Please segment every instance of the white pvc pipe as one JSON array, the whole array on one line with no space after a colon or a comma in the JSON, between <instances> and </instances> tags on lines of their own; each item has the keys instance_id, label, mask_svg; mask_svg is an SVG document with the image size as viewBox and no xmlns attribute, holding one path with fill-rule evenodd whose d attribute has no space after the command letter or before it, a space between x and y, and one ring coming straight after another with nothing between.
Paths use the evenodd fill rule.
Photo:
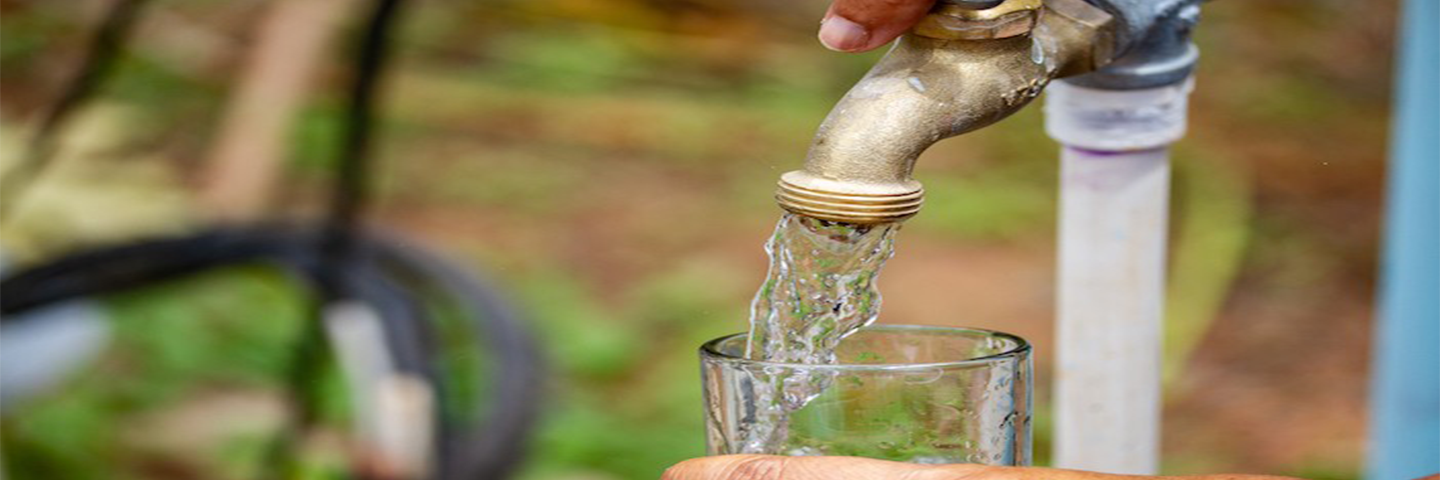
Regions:
<instances>
[{"instance_id":1,"label":"white pvc pipe","mask_svg":"<svg viewBox=\"0 0 1440 480\"><path fill-rule=\"evenodd\" d=\"M1170 168L1167 145L1183 136L1187 83L1158 89L1119 91L1093 90L1057 82L1049 91L1046 104L1048 133L1065 145L1061 158L1061 174L1055 394L1055 466L1127 474L1155 474L1159 468L1161 349Z\"/></svg>"},{"instance_id":2,"label":"white pvc pipe","mask_svg":"<svg viewBox=\"0 0 1440 480\"><path fill-rule=\"evenodd\" d=\"M1161 149L1119 154L1098 154L1067 147L1062 154L1062 170L1057 337L1056 408L1056 466L1130 474L1154 474L1157 468L1159 433L1160 370L1168 187L1170 176L1167 150Z\"/></svg>"}]
</instances>

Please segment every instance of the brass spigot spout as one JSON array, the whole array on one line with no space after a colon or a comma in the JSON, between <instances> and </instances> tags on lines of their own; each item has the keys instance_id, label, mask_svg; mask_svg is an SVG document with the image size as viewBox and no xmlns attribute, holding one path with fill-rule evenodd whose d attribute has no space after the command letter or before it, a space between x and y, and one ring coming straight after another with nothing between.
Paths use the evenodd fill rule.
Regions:
<instances>
[{"instance_id":1,"label":"brass spigot spout","mask_svg":"<svg viewBox=\"0 0 1440 480\"><path fill-rule=\"evenodd\" d=\"M850 223L869 224L902 221L918 212L923 200L923 187L911 177L915 161L922 152L937 141L990 125L1014 113L1037 96L1051 79L1088 72L1109 60L1111 17L1081 0L1026 0L1006 0L991 8L976 10L943 1L862 78L829 113L814 138L803 169L781 175L776 200L785 210L820 219Z\"/></svg>"}]
</instances>

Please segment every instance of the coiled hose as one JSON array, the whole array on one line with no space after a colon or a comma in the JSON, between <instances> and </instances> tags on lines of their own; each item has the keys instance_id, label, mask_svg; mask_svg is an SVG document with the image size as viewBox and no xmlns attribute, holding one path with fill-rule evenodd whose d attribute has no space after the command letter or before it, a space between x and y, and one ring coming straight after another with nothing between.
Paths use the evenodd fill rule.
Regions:
<instances>
[{"instance_id":1,"label":"coiled hose","mask_svg":"<svg viewBox=\"0 0 1440 480\"><path fill-rule=\"evenodd\" d=\"M483 406L447 404L445 395L438 395L435 467L432 477L443 480L501 478L516 466L538 409L543 369L537 347L516 314L483 278L400 238L361 227L361 219L368 200L374 101L389 49L389 33L398 19L400 0L376 0L358 46L343 141L330 206L320 227L271 225L219 227L183 236L159 238L79 252L13 273L0 281L0 321L14 321L19 313L59 302L140 287L223 266L261 263L278 265L304 281L317 301L316 314L299 343L290 383L301 411L291 428L276 444L278 453L293 445L294 433L314 420L297 394L320 363L325 337L320 327L322 307L342 302L360 302L377 312L394 369L425 379L437 392L453 387L436 371L441 346L434 328L442 315L427 305L443 304L464 315L477 342L491 354L490 368L473 381L488 382L493 395ZM79 74L65 88L60 101L48 112L18 169L8 173L6 204L14 205L23 185L37 177L53 154L52 142L70 114L97 90L140 12L145 0L117 0L93 38ZM477 418L476 424L464 424L456 418Z\"/></svg>"}]
</instances>

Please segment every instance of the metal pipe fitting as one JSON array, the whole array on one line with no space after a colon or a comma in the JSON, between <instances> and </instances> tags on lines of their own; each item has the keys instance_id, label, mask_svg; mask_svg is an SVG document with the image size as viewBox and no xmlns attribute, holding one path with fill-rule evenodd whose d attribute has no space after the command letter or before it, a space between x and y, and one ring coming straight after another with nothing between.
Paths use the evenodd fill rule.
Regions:
<instances>
[{"instance_id":1,"label":"metal pipe fitting","mask_svg":"<svg viewBox=\"0 0 1440 480\"><path fill-rule=\"evenodd\" d=\"M781 175L777 197L779 205L790 212L830 221L864 224L899 222L917 213L923 201L923 187L911 177L915 161L926 148L940 140L984 127L1013 114L1037 96L1051 79L1090 72L1104 65L1113 55L1112 16L1080 0L1005 0L989 8L977 9L942 1L847 93L822 123L811 146L803 169Z\"/></svg>"},{"instance_id":2,"label":"metal pipe fitting","mask_svg":"<svg viewBox=\"0 0 1440 480\"><path fill-rule=\"evenodd\" d=\"M1111 90L1149 89L1177 84L1186 80L1191 74L1199 56L1198 50L1191 41L1191 32L1199 20L1201 0L1087 0L1115 17L1115 50L1117 58L1103 69L1066 81L1087 88Z\"/></svg>"}]
</instances>

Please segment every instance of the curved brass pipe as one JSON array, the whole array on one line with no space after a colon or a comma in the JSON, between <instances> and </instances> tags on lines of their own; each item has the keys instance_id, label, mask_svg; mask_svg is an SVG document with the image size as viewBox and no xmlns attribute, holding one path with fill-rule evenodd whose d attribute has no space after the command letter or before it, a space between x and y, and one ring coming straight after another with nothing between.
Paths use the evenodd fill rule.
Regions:
<instances>
[{"instance_id":1,"label":"curved brass pipe","mask_svg":"<svg viewBox=\"0 0 1440 480\"><path fill-rule=\"evenodd\" d=\"M923 186L911 177L915 161L922 152L937 141L987 126L1008 116L1035 98L1052 79L1092 71L1109 59L1110 15L1079 0L1047 0L1028 27L1005 38L969 40L955 37L974 38L974 30L963 28L973 18L983 18L985 12L957 12L943 4L927 17L916 30L904 35L884 58L844 96L819 127L803 169L783 174L776 198L781 207L795 213L831 221L866 224L901 221L918 212L923 200ZM1008 0L992 9L1014 10L1013 4L1035 0ZM1001 26L1013 30L1013 20Z\"/></svg>"}]
</instances>

